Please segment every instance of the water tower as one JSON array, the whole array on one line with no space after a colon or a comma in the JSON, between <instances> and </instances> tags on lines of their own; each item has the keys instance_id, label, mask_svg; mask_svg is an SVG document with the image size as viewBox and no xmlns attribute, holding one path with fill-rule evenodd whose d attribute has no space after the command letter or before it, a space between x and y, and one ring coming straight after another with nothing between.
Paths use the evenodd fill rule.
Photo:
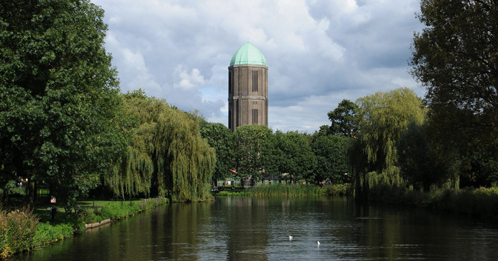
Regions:
<instances>
[{"instance_id":1,"label":"water tower","mask_svg":"<svg viewBox=\"0 0 498 261\"><path fill-rule=\"evenodd\" d=\"M228 83L229 89L229 117L228 126L233 131L240 126L254 124L268 126L268 69L265 58L258 48L248 42L239 48L232 58L228 68L229 72L229 79Z\"/></svg>"}]
</instances>

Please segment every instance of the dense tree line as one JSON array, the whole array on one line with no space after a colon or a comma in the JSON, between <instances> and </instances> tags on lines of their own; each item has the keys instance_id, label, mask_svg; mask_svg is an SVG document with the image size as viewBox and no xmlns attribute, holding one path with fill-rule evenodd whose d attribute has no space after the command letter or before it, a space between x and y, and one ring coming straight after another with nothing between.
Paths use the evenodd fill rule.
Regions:
<instances>
[{"instance_id":1,"label":"dense tree line","mask_svg":"<svg viewBox=\"0 0 498 261\"><path fill-rule=\"evenodd\" d=\"M230 169L237 171L238 178L246 179L250 178L254 181L269 180L278 180L282 182L299 182L303 181L313 184L328 180L332 183L338 184L349 182L349 167L347 153L351 138L324 134L319 132L312 134L302 133L291 131L285 133L280 131L273 131L266 126L256 125L249 125L238 127L233 133L224 125L217 123L209 123L205 122L200 130L203 136L215 150L217 155L217 161L213 178L213 182L234 176Z\"/></svg>"}]
</instances>

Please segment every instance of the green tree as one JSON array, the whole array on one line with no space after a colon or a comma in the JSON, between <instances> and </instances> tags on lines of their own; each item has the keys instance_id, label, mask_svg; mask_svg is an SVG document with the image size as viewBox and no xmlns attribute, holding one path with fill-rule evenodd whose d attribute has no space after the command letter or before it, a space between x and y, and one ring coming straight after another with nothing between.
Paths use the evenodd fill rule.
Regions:
<instances>
[{"instance_id":1,"label":"green tree","mask_svg":"<svg viewBox=\"0 0 498 261\"><path fill-rule=\"evenodd\" d=\"M421 12L418 17L426 27L421 33L416 33L413 42L412 73L427 89L426 101L430 109L429 114L432 123L437 125L433 134L438 136L449 148L456 146L466 150L478 147L493 149L493 157L497 159L498 128L498 2L493 0L466 1L440 0L421 0Z\"/></svg>"},{"instance_id":2,"label":"green tree","mask_svg":"<svg viewBox=\"0 0 498 261\"><path fill-rule=\"evenodd\" d=\"M285 173L289 175L288 178L292 181L300 180L304 178L310 181L314 181L313 171L317 163L316 158L312 151L307 137L303 134L296 132L291 132L283 133L278 130L275 134L275 152L277 163L279 173ZM283 177L281 178L287 179L287 177Z\"/></svg>"},{"instance_id":3,"label":"green tree","mask_svg":"<svg viewBox=\"0 0 498 261\"><path fill-rule=\"evenodd\" d=\"M442 153L430 134L426 125L419 125L413 122L411 122L406 131L402 133L398 145L398 163L401 170L401 174L408 183L414 185L415 188L421 188L425 191L429 191L431 185L441 185L450 179L454 179L457 172L457 167L455 163L457 160L457 154L448 152Z\"/></svg>"},{"instance_id":4,"label":"green tree","mask_svg":"<svg viewBox=\"0 0 498 261\"><path fill-rule=\"evenodd\" d=\"M274 144L272 130L263 125L243 125L245 126L238 127L234 133L235 141L235 154L234 152L237 170L241 178L246 178L251 177L255 180L260 178L265 173L272 169L274 164L273 160L274 158L272 145Z\"/></svg>"},{"instance_id":5,"label":"green tree","mask_svg":"<svg viewBox=\"0 0 498 261\"><path fill-rule=\"evenodd\" d=\"M423 122L425 113L421 101L415 94L415 93L407 88L401 88L387 92L381 92L358 99L357 101L359 109L359 142L367 158L368 170L373 172L382 173L383 181L390 185L400 185L401 181L399 173L399 168L396 164L397 156L397 149L396 144L400 137L401 133L407 129L410 122L414 122L420 124Z\"/></svg>"},{"instance_id":6,"label":"green tree","mask_svg":"<svg viewBox=\"0 0 498 261\"><path fill-rule=\"evenodd\" d=\"M460 183L462 187L480 187L482 186L489 187L497 184L498 178L498 161L494 155L495 151L483 148L475 148L474 150L470 150L466 152L460 153L459 167Z\"/></svg>"},{"instance_id":7,"label":"green tree","mask_svg":"<svg viewBox=\"0 0 498 261\"><path fill-rule=\"evenodd\" d=\"M140 91L135 91L125 96L125 102L127 110L127 114L133 121L131 132L132 137L127 149L120 159L116 162L110 173L106 177L106 181L110 186L115 194L120 196L135 195L142 193L154 196L168 196L174 201L198 201L210 198L209 185L216 162L215 152L200 135L200 119L195 115L187 113L171 107L163 100L147 97Z\"/></svg>"},{"instance_id":8,"label":"green tree","mask_svg":"<svg viewBox=\"0 0 498 261\"><path fill-rule=\"evenodd\" d=\"M338 107L332 111L327 114L331 122L330 131L335 135L342 135L348 137L353 137L356 135L358 122L357 117L358 106L354 103L346 99L339 103Z\"/></svg>"},{"instance_id":9,"label":"green tree","mask_svg":"<svg viewBox=\"0 0 498 261\"><path fill-rule=\"evenodd\" d=\"M329 135L327 136L318 136L314 138L311 147L317 159L317 163L314 170L315 180L319 182L328 178L332 183L339 184L349 182L351 174L349 169L348 150L352 139L341 136Z\"/></svg>"},{"instance_id":10,"label":"green tree","mask_svg":"<svg viewBox=\"0 0 498 261\"><path fill-rule=\"evenodd\" d=\"M139 90L123 95L123 100L126 110L125 116L129 120L123 124L122 128L128 130L130 136L126 150L114 163L110 169L110 173L105 176L105 183L109 185L115 195L123 197L127 196L135 196L141 194L150 195L154 182L153 195L158 196L158 180L157 167L159 158L158 156L159 150L155 148L154 144L157 126L157 120L160 116L161 112L168 109L167 104L159 100L147 97L143 91Z\"/></svg>"},{"instance_id":11,"label":"green tree","mask_svg":"<svg viewBox=\"0 0 498 261\"><path fill-rule=\"evenodd\" d=\"M45 0L35 1L22 0L18 1L1 1L0 6L0 173L2 180L24 177L33 182L43 183L50 186L53 194L59 196L59 202L68 202L80 193L96 186L99 182L99 176L123 147L123 138L118 129L120 102L115 70L111 65L111 58L104 49L104 39L107 28L103 21L103 10L86 0ZM31 183L30 188L34 188L34 183Z\"/></svg>"},{"instance_id":12,"label":"green tree","mask_svg":"<svg viewBox=\"0 0 498 261\"><path fill-rule=\"evenodd\" d=\"M228 177L233 175L229 170L235 168L235 161L233 157L235 145L234 140L234 134L224 125L220 123L209 123L205 122L201 128L201 134L203 138L207 140L209 145L215 149L217 158L216 165L213 175L213 181L216 183L217 180L222 180Z\"/></svg>"},{"instance_id":13,"label":"green tree","mask_svg":"<svg viewBox=\"0 0 498 261\"><path fill-rule=\"evenodd\" d=\"M322 125L318 128L320 129L313 134L315 135L324 136L328 135L332 135L333 134L331 130L329 125Z\"/></svg>"}]
</instances>

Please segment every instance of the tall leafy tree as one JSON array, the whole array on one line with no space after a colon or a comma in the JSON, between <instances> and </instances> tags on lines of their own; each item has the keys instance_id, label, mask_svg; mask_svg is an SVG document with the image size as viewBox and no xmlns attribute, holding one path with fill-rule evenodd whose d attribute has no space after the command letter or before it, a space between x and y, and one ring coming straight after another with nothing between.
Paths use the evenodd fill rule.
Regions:
<instances>
[{"instance_id":1,"label":"tall leafy tree","mask_svg":"<svg viewBox=\"0 0 498 261\"><path fill-rule=\"evenodd\" d=\"M317 159L317 163L314 172L315 180L320 181L328 178L333 183L339 184L349 182L351 174L349 168L348 151L351 141L349 138L335 135L329 135L325 136L319 135L312 140L311 148Z\"/></svg>"},{"instance_id":2,"label":"tall leafy tree","mask_svg":"<svg viewBox=\"0 0 498 261\"><path fill-rule=\"evenodd\" d=\"M236 167L240 177L245 178L251 177L254 179L258 179L266 172L273 168L274 161L273 160L273 150L272 146L274 143L272 130L263 125L243 125L245 126L238 127L234 133L235 139L235 152L234 154L236 163Z\"/></svg>"},{"instance_id":3,"label":"tall leafy tree","mask_svg":"<svg viewBox=\"0 0 498 261\"><path fill-rule=\"evenodd\" d=\"M155 196L167 196L176 201L197 201L206 199L210 197L209 185L216 162L215 152L201 136L200 131L200 119L195 115L184 112L170 106L163 100L146 97L142 92L138 91L125 95L125 102L128 116L134 121L131 131L132 138L125 153L115 164L110 173L106 177L106 181L117 195L123 196L127 195L148 194Z\"/></svg>"},{"instance_id":4,"label":"tall leafy tree","mask_svg":"<svg viewBox=\"0 0 498 261\"><path fill-rule=\"evenodd\" d=\"M0 1L0 173L3 180L22 177L49 185L62 202L70 200L80 192L95 186L99 180L98 176L119 151L120 136L117 130L117 115L120 104L115 70L111 65L111 58L104 48L104 39L107 28L103 21L103 10L86 0L42 0L36 1L21 0L17 1Z\"/></svg>"},{"instance_id":5,"label":"tall leafy tree","mask_svg":"<svg viewBox=\"0 0 498 261\"><path fill-rule=\"evenodd\" d=\"M330 130L332 134L337 135L342 135L348 137L353 137L356 135L358 122L357 117L358 106L350 100L344 99L346 100L341 101L335 110L328 113L328 116L331 122Z\"/></svg>"},{"instance_id":6,"label":"tall leafy tree","mask_svg":"<svg viewBox=\"0 0 498 261\"><path fill-rule=\"evenodd\" d=\"M105 181L110 187L112 191L115 195L123 197L128 196L135 196L141 194L147 195L154 194L154 196L158 196L158 175L157 170L159 149L156 148L154 143L157 130L157 121L163 111L170 109L166 103L159 100L147 97L143 91L139 90L127 94L123 96L123 100L126 110L125 117L130 119L122 125L122 128L127 129L130 136L126 150L114 163L109 172L105 177Z\"/></svg>"},{"instance_id":7,"label":"tall leafy tree","mask_svg":"<svg viewBox=\"0 0 498 261\"><path fill-rule=\"evenodd\" d=\"M429 114L430 120L435 126L433 135L437 135L450 148L456 146L466 150L477 146L494 150L495 160L498 155L496 149L498 142L498 2L493 0L422 0L419 19L427 27L420 33L416 33L413 42L412 73L427 89L426 99L430 109Z\"/></svg>"},{"instance_id":8,"label":"tall leafy tree","mask_svg":"<svg viewBox=\"0 0 498 261\"><path fill-rule=\"evenodd\" d=\"M171 193L172 199L178 201L193 201L204 200L211 197L210 190L210 183L216 163L216 157L215 150L201 137L200 130L200 120L198 116L181 111L177 109L171 109L170 114L159 126L158 133L166 133L165 137L161 141L163 146L167 147L167 152L165 162L165 186L168 193Z\"/></svg>"},{"instance_id":9,"label":"tall leafy tree","mask_svg":"<svg viewBox=\"0 0 498 261\"><path fill-rule=\"evenodd\" d=\"M316 166L317 162L310 145L307 137L303 134L296 132L291 132L283 133L278 130L275 134L275 154L279 156L277 164L279 173L288 173L290 181L291 180L307 179L314 182L313 171Z\"/></svg>"},{"instance_id":10,"label":"tall leafy tree","mask_svg":"<svg viewBox=\"0 0 498 261\"><path fill-rule=\"evenodd\" d=\"M359 141L367 158L368 170L383 174L385 182L391 185L399 185L401 181L399 174L399 168L396 164L397 156L397 149L396 144L400 137L401 133L407 130L409 123L414 122L418 124L422 123L425 115L421 100L415 94L415 93L407 88L401 88L387 92L381 92L358 99L357 101L359 109Z\"/></svg>"},{"instance_id":11,"label":"tall leafy tree","mask_svg":"<svg viewBox=\"0 0 498 261\"><path fill-rule=\"evenodd\" d=\"M213 175L213 179L216 184L216 180L221 180L233 175L229 170L235 168L235 161L233 155L235 147L234 136L232 132L224 125L220 123L209 123L205 122L201 128L201 134L203 138L207 140L209 145L215 149L217 158L216 165Z\"/></svg>"},{"instance_id":12,"label":"tall leafy tree","mask_svg":"<svg viewBox=\"0 0 498 261\"><path fill-rule=\"evenodd\" d=\"M426 125L419 125L412 121L409 125L407 130L401 134L397 147L399 152L398 155L398 164L401 170L401 174L407 182L417 188L421 188L427 192L431 185L440 185L450 180L457 180L455 174L458 173L458 167L456 164L458 155L453 151L451 152L447 151L443 152L437 144Z\"/></svg>"}]
</instances>

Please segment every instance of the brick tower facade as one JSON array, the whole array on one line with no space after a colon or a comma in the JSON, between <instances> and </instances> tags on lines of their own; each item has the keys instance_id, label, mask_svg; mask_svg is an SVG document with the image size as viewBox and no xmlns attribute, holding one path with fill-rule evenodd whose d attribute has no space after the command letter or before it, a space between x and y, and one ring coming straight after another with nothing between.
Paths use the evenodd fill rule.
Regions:
<instances>
[{"instance_id":1,"label":"brick tower facade","mask_svg":"<svg viewBox=\"0 0 498 261\"><path fill-rule=\"evenodd\" d=\"M229 117L228 122L229 128L233 131L240 126L254 124L268 126L268 68L264 56L255 46L250 43L246 43L235 53L228 68L229 72L228 80L229 106Z\"/></svg>"}]
</instances>

